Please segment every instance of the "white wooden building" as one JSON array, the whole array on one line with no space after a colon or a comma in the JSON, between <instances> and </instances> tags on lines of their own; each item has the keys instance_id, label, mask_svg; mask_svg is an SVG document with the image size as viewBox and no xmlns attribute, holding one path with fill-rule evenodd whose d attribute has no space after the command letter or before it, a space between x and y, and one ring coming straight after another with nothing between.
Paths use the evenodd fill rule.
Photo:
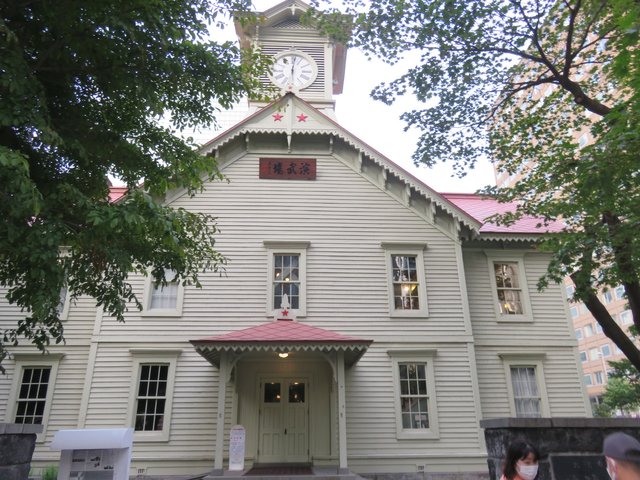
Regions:
<instances>
[{"instance_id":1,"label":"white wooden building","mask_svg":"<svg viewBox=\"0 0 640 480\"><path fill-rule=\"evenodd\" d=\"M567 417L591 414L580 379L576 345L561 285L538 292L535 285L550 259L534 247L542 232L530 218L504 228L482 221L505 206L475 195L439 194L342 128L333 117L333 94L340 92L346 51L298 21L307 6L298 0L288 0L266 12L262 24L238 29L242 42L258 42L277 59L273 80L283 89L283 96L269 105L255 104L252 115L202 147L202 154L215 157L229 182L214 182L192 199L183 190L167 193L166 204L216 215L220 231L216 245L229 261L224 275L203 272L200 289L173 284L157 290L148 278L132 277L132 285L145 304L144 312L129 311L124 325L103 314L91 298L82 298L63 310L67 345L51 347L46 357L27 346L16 347L0 382L0 418L8 422L44 424L34 457L34 467L55 463L59 454L48 447L58 429L135 427L131 475L221 473L227 466L230 427L239 424L246 428L246 464L296 463L368 474L394 474L487 472L481 419L520 416ZM20 313L5 303L0 306L1 326L12 325Z\"/></svg>"}]
</instances>

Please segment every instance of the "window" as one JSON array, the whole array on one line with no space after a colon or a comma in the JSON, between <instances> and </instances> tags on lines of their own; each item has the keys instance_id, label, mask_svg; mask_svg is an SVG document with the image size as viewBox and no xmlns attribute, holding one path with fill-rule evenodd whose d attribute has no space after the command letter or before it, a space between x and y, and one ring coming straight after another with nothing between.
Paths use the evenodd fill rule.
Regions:
<instances>
[{"instance_id":1,"label":"window","mask_svg":"<svg viewBox=\"0 0 640 480\"><path fill-rule=\"evenodd\" d=\"M620 321L622 325L626 325L631 324L633 323L631 311L630 310L626 310L620 313Z\"/></svg>"},{"instance_id":2,"label":"window","mask_svg":"<svg viewBox=\"0 0 640 480\"><path fill-rule=\"evenodd\" d=\"M599 357L599 351L597 348L593 348L589 350L589 356L591 361L594 361L598 359Z\"/></svg>"},{"instance_id":3,"label":"window","mask_svg":"<svg viewBox=\"0 0 640 480\"><path fill-rule=\"evenodd\" d=\"M420 438L438 438L438 421L436 409L436 402L434 378L434 361L435 351L426 350L409 352L397 351L387 352L392 358L396 396L397 438L401 439Z\"/></svg>"},{"instance_id":4,"label":"window","mask_svg":"<svg viewBox=\"0 0 640 480\"><path fill-rule=\"evenodd\" d=\"M46 402L51 370L50 366L44 367L25 367L22 371L22 378L16 408L15 423L22 424L42 424Z\"/></svg>"},{"instance_id":5,"label":"window","mask_svg":"<svg viewBox=\"0 0 640 480\"><path fill-rule=\"evenodd\" d=\"M585 351L580 351L580 361L583 363L587 361L587 355Z\"/></svg>"},{"instance_id":6,"label":"window","mask_svg":"<svg viewBox=\"0 0 640 480\"><path fill-rule=\"evenodd\" d=\"M496 314L499 321L532 321L531 312L524 269L524 257L519 255L506 255L485 251L489 261L491 280L493 287L492 292Z\"/></svg>"},{"instance_id":7,"label":"window","mask_svg":"<svg viewBox=\"0 0 640 480\"><path fill-rule=\"evenodd\" d=\"M264 241L264 245L268 250L268 282L267 315L271 316L275 310L281 307L284 295L288 296L289 308L299 316L304 316L306 311L306 251L310 242Z\"/></svg>"},{"instance_id":8,"label":"window","mask_svg":"<svg viewBox=\"0 0 640 480\"><path fill-rule=\"evenodd\" d=\"M174 382L177 358L181 352L177 350L160 350L136 349L130 351L133 355L133 366L134 370L132 378L131 412L130 416L134 432L134 439L152 441L166 441L169 437Z\"/></svg>"},{"instance_id":9,"label":"window","mask_svg":"<svg viewBox=\"0 0 640 480\"><path fill-rule=\"evenodd\" d=\"M625 292L625 290L623 286L617 286L614 290L615 298L619 300L624 298Z\"/></svg>"},{"instance_id":10,"label":"window","mask_svg":"<svg viewBox=\"0 0 640 480\"><path fill-rule=\"evenodd\" d=\"M601 346L601 352L603 357L607 357L611 356L611 352L610 345L606 344Z\"/></svg>"},{"instance_id":11,"label":"window","mask_svg":"<svg viewBox=\"0 0 640 480\"><path fill-rule=\"evenodd\" d=\"M584 331L585 337L588 338L594 335L593 327L592 324L587 324L586 326L585 324Z\"/></svg>"},{"instance_id":12,"label":"window","mask_svg":"<svg viewBox=\"0 0 640 480\"><path fill-rule=\"evenodd\" d=\"M146 283L146 298L145 303L147 307L143 314L155 316L180 316L182 311L182 306L184 290L184 286L176 280L175 272L171 270L164 270L166 285L156 285L152 275L148 275Z\"/></svg>"},{"instance_id":13,"label":"window","mask_svg":"<svg viewBox=\"0 0 640 480\"><path fill-rule=\"evenodd\" d=\"M594 372L595 379L595 383L596 385L600 385L604 383L603 380L603 372L601 371L598 371Z\"/></svg>"},{"instance_id":14,"label":"window","mask_svg":"<svg viewBox=\"0 0 640 480\"><path fill-rule=\"evenodd\" d=\"M603 333L603 330L601 325L599 324L601 323L596 322L595 325L595 329L596 333Z\"/></svg>"},{"instance_id":15,"label":"window","mask_svg":"<svg viewBox=\"0 0 640 480\"><path fill-rule=\"evenodd\" d=\"M579 315L578 308L574 306L570 308L570 312L571 318L575 318Z\"/></svg>"},{"instance_id":16,"label":"window","mask_svg":"<svg viewBox=\"0 0 640 480\"><path fill-rule=\"evenodd\" d=\"M541 413L540 396L538 390L534 366L511 366L511 379L515 404L516 417L540 417Z\"/></svg>"},{"instance_id":17,"label":"window","mask_svg":"<svg viewBox=\"0 0 640 480\"><path fill-rule=\"evenodd\" d=\"M584 375L583 376L583 381L586 386L590 386L594 383L592 383L592 378L590 374L586 374Z\"/></svg>"},{"instance_id":18,"label":"window","mask_svg":"<svg viewBox=\"0 0 640 480\"><path fill-rule=\"evenodd\" d=\"M499 309L502 315L516 315L524 313L522 302L522 292L518 276L517 268L517 264L512 262L508 263L502 263L494 262L494 271L495 275Z\"/></svg>"},{"instance_id":19,"label":"window","mask_svg":"<svg viewBox=\"0 0 640 480\"><path fill-rule=\"evenodd\" d=\"M602 295L603 301L604 304L608 304L612 302L614 300L613 293L609 290L605 290Z\"/></svg>"},{"instance_id":20,"label":"window","mask_svg":"<svg viewBox=\"0 0 640 480\"><path fill-rule=\"evenodd\" d=\"M381 243L388 258L387 263L388 273L389 303L390 315L395 316L428 316L426 293L423 250L427 247L423 244Z\"/></svg>"},{"instance_id":21,"label":"window","mask_svg":"<svg viewBox=\"0 0 640 480\"><path fill-rule=\"evenodd\" d=\"M401 420L403 429L424 429L429 428L428 395L426 373L426 365L421 363L399 363L400 400L401 406Z\"/></svg>"},{"instance_id":22,"label":"window","mask_svg":"<svg viewBox=\"0 0 640 480\"><path fill-rule=\"evenodd\" d=\"M43 431L36 436L39 442L44 440L55 387L55 383L59 362L63 354L50 353L45 355L14 353L15 363L14 377L5 420L10 423L43 425Z\"/></svg>"},{"instance_id":23,"label":"window","mask_svg":"<svg viewBox=\"0 0 640 480\"><path fill-rule=\"evenodd\" d=\"M570 299L572 298L575 292L575 286L573 285L567 285L565 286L566 294L567 298Z\"/></svg>"},{"instance_id":24,"label":"window","mask_svg":"<svg viewBox=\"0 0 640 480\"><path fill-rule=\"evenodd\" d=\"M499 354L504 363L511 409L511 416L522 417L545 417L549 415L546 390L544 382L543 361L545 354L529 353Z\"/></svg>"},{"instance_id":25,"label":"window","mask_svg":"<svg viewBox=\"0 0 640 480\"><path fill-rule=\"evenodd\" d=\"M583 333L581 328L579 328L575 330L575 334L576 338L578 341L583 339Z\"/></svg>"},{"instance_id":26,"label":"window","mask_svg":"<svg viewBox=\"0 0 640 480\"><path fill-rule=\"evenodd\" d=\"M289 302L287 306L298 311L300 307L300 255L296 254L276 254L273 261L274 265L273 276L273 300L274 306L282 306L283 299L286 295Z\"/></svg>"}]
</instances>

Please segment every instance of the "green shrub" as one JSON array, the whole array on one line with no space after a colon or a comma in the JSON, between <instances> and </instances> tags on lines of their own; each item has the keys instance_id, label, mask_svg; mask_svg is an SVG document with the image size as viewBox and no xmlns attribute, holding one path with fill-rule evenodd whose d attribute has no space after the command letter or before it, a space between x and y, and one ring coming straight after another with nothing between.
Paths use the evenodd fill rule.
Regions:
<instances>
[{"instance_id":1,"label":"green shrub","mask_svg":"<svg viewBox=\"0 0 640 480\"><path fill-rule=\"evenodd\" d=\"M42 473L42 480L57 480L58 474L58 467L56 466L48 466L43 468Z\"/></svg>"}]
</instances>

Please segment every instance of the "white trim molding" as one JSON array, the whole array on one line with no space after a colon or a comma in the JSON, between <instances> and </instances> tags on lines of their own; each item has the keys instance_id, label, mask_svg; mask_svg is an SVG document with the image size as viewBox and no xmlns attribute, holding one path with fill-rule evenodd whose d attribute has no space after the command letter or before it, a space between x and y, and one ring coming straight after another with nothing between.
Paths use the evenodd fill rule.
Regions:
<instances>
[{"instance_id":1,"label":"white trim molding","mask_svg":"<svg viewBox=\"0 0 640 480\"><path fill-rule=\"evenodd\" d=\"M134 428L134 442L169 442L172 413L172 409L177 363L178 357L182 354L182 349L142 349L130 349L132 367L129 400L128 418L131 426ZM137 395L140 378L141 365L146 364L165 364L168 366L167 379L163 417L162 430L148 431L135 431L136 412L137 404Z\"/></svg>"},{"instance_id":2,"label":"white trim molding","mask_svg":"<svg viewBox=\"0 0 640 480\"><path fill-rule=\"evenodd\" d=\"M489 282L497 322L532 322L534 321L529 294L529 288L524 263L524 253L517 252L497 251L492 251L484 250L487 259ZM495 263L515 263L517 271L519 283L520 298L523 314L505 314L500 311L496 279L495 274Z\"/></svg>"},{"instance_id":3,"label":"white trim molding","mask_svg":"<svg viewBox=\"0 0 640 480\"><path fill-rule=\"evenodd\" d=\"M182 282L177 282L177 294L175 307L171 308L151 308L152 294L156 288L153 277L149 271L145 279L143 303L144 307L141 313L142 316L149 317L178 317L182 316L182 310L184 298L184 286ZM165 271L165 276L168 274ZM167 282L169 285L171 282Z\"/></svg>"},{"instance_id":4,"label":"white trim molding","mask_svg":"<svg viewBox=\"0 0 640 480\"><path fill-rule=\"evenodd\" d=\"M381 243L381 247L384 251L387 271L388 299L389 311L390 317L429 317L427 296L424 251L428 246L424 243L396 242L385 241ZM416 268L419 308L415 309L396 309L395 302L393 272L394 268L393 261L393 256L398 256L415 257L416 263Z\"/></svg>"},{"instance_id":5,"label":"white trim molding","mask_svg":"<svg viewBox=\"0 0 640 480\"><path fill-rule=\"evenodd\" d=\"M545 377L543 365L546 355L544 352L506 352L498 354L502 361L504 366L505 378L509 398L510 416L517 417L511 374L511 368L516 367L533 367L535 371L536 382L540 399L540 409L541 417L550 417L550 411L546 387Z\"/></svg>"},{"instance_id":6,"label":"white trim molding","mask_svg":"<svg viewBox=\"0 0 640 480\"><path fill-rule=\"evenodd\" d=\"M413 349L411 350L388 350L387 353L391 359L394 390L394 403L396 423L396 438L400 440L412 440L439 439L439 428L437 406L437 400L435 382L435 369L434 365L437 352L435 349ZM404 429L402 421L401 390L399 369L401 364L415 364L424 366L426 379L426 385L428 424L428 428L412 429Z\"/></svg>"},{"instance_id":7,"label":"white trim molding","mask_svg":"<svg viewBox=\"0 0 640 480\"><path fill-rule=\"evenodd\" d=\"M295 316L300 317L306 316L306 308L307 274L306 270L307 260L307 250L311 243L307 241L266 240L265 240L264 239L263 244L268 253L267 264L267 281L266 316L269 317L273 315L274 310L280 308L280 305L274 305L274 280L273 276L274 268L274 255L297 255L299 258L298 273L299 283L299 308L295 309L291 308Z\"/></svg>"},{"instance_id":8,"label":"white trim molding","mask_svg":"<svg viewBox=\"0 0 640 480\"><path fill-rule=\"evenodd\" d=\"M41 443L45 441L49 417L52 405L58 370L60 360L64 357L64 353L50 353L46 354L36 353L11 352L15 362L15 369L5 417L6 423L15 423L15 419L19 392L21 388L23 373L24 368L50 368L49 378L47 384L47 391L44 410L42 418L42 432L37 434L37 443Z\"/></svg>"}]
</instances>

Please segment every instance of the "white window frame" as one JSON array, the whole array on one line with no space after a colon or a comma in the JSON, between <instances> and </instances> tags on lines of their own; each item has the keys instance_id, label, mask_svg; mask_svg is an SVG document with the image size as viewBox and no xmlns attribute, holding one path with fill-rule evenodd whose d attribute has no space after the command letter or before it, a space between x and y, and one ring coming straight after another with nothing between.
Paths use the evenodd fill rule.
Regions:
<instances>
[{"instance_id":1,"label":"white window frame","mask_svg":"<svg viewBox=\"0 0 640 480\"><path fill-rule=\"evenodd\" d=\"M587 351L580 351L579 354L581 363L584 363L588 361Z\"/></svg>"},{"instance_id":2,"label":"white window frame","mask_svg":"<svg viewBox=\"0 0 640 480\"><path fill-rule=\"evenodd\" d=\"M589 324L587 324L583 327L584 331L585 338L589 338L595 334L594 331L593 326L590 322Z\"/></svg>"},{"instance_id":3,"label":"white window frame","mask_svg":"<svg viewBox=\"0 0 640 480\"><path fill-rule=\"evenodd\" d=\"M585 386L593 386L593 382L591 374L584 374L583 377L583 382Z\"/></svg>"},{"instance_id":4,"label":"white window frame","mask_svg":"<svg viewBox=\"0 0 640 480\"><path fill-rule=\"evenodd\" d=\"M511 374L511 367L534 367L536 376L536 380L541 403L540 408L541 417L550 417L550 412L543 365L546 356L544 353L498 353L503 363L509 400L510 416L517 417Z\"/></svg>"},{"instance_id":5,"label":"white window frame","mask_svg":"<svg viewBox=\"0 0 640 480\"><path fill-rule=\"evenodd\" d=\"M428 246L424 243L392 242L382 242L380 246L384 249L387 272L388 301L389 313L390 317L427 317L429 316L425 268L424 251ZM412 310L395 309L393 275L393 265L392 258L394 255L399 256L415 256L418 281L419 308Z\"/></svg>"},{"instance_id":6,"label":"white window frame","mask_svg":"<svg viewBox=\"0 0 640 480\"><path fill-rule=\"evenodd\" d=\"M629 325L633 324L633 318L631 310L624 310L619 314L620 324L623 325Z\"/></svg>"},{"instance_id":7,"label":"white window frame","mask_svg":"<svg viewBox=\"0 0 640 480\"><path fill-rule=\"evenodd\" d=\"M272 317L274 310L279 309L281 305L274 305L274 282L273 278L274 266L274 255L299 255L299 280L300 286L299 305L299 309L291 309L295 316L302 317L306 316L307 290L307 275L306 271L307 261L307 250L311 243L307 241L288 241L266 240L262 242L268 253L267 266L267 282L266 317Z\"/></svg>"},{"instance_id":8,"label":"white window frame","mask_svg":"<svg viewBox=\"0 0 640 480\"><path fill-rule=\"evenodd\" d=\"M391 359L393 379L394 384L393 395L396 423L396 438L401 440L424 439L439 439L439 428L437 406L437 399L435 381L435 371L434 364L437 351L434 349L423 349L419 350L389 350L387 353ZM402 413L400 391L399 364L406 363L424 364L427 384L429 428L421 429L404 429L402 423Z\"/></svg>"},{"instance_id":9,"label":"white window frame","mask_svg":"<svg viewBox=\"0 0 640 480\"><path fill-rule=\"evenodd\" d=\"M151 308L152 296L153 292L155 289L155 282L153 277L150 272L145 278L144 297L144 310L140 313L144 316L159 317L178 317L182 315L182 309L184 297L184 286L182 282L177 283L178 288L175 308Z\"/></svg>"},{"instance_id":10,"label":"white window frame","mask_svg":"<svg viewBox=\"0 0 640 480\"><path fill-rule=\"evenodd\" d=\"M163 429L160 431L134 431L134 441L147 442L165 442L169 441L172 415L172 411L177 363L178 357L182 354L182 349L164 349L160 350L152 349L130 349L129 351L132 356L132 365L128 415L129 425L135 429L135 422L140 372L141 364L153 364L164 363L169 365L167 382L165 408L163 422Z\"/></svg>"},{"instance_id":11,"label":"white window frame","mask_svg":"<svg viewBox=\"0 0 640 480\"><path fill-rule=\"evenodd\" d=\"M604 383L604 378L603 371L595 371L594 374L594 381L595 385L603 385Z\"/></svg>"},{"instance_id":12,"label":"white window frame","mask_svg":"<svg viewBox=\"0 0 640 480\"><path fill-rule=\"evenodd\" d=\"M583 339L583 333L582 328L578 328L576 329L575 330L575 334L576 340L580 341L581 340Z\"/></svg>"},{"instance_id":13,"label":"white window frame","mask_svg":"<svg viewBox=\"0 0 640 480\"><path fill-rule=\"evenodd\" d=\"M589 357L590 361L595 361L599 359L600 350L596 347L589 349Z\"/></svg>"},{"instance_id":14,"label":"white window frame","mask_svg":"<svg viewBox=\"0 0 640 480\"><path fill-rule=\"evenodd\" d=\"M609 357L612 355L611 348L609 344L603 344L601 347L601 353L604 358ZM605 347L607 351L606 355L605 353Z\"/></svg>"},{"instance_id":15,"label":"white window frame","mask_svg":"<svg viewBox=\"0 0 640 480\"><path fill-rule=\"evenodd\" d=\"M625 298L624 295L625 291L624 290L624 286L620 285L619 285L615 287L614 291L615 297L617 300L621 300Z\"/></svg>"},{"instance_id":16,"label":"white window frame","mask_svg":"<svg viewBox=\"0 0 640 480\"><path fill-rule=\"evenodd\" d=\"M524 264L524 253L519 254L489 251L485 251L488 263L489 282L496 318L498 322L533 322L532 309L529 294L529 287ZM498 292L495 276L495 263L516 263L520 283L521 301L524 313L511 315L507 314L502 314L499 307Z\"/></svg>"},{"instance_id":17,"label":"white window frame","mask_svg":"<svg viewBox=\"0 0 640 480\"><path fill-rule=\"evenodd\" d=\"M17 407L18 397L22 380L24 368L51 368L50 372L44 411L42 421L42 432L37 434L36 441L40 443L44 442L47 432L49 417L52 406L59 364L60 360L64 357L64 353L50 353L46 354L13 352L12 355L15 362L15 367L9 399L5 416L5 423L15 423L15 418Z\"/></svg>"},{"instance_id":18,"label":"white window frame","mask_svg":"<svg viewBox=\"0 0 640 480\"><path fill-rule=\"evenodd\" d=\"M579 316L579 310L577 306L573 306L571 307L570 308L570 315L573 320Z\"/></svg>"}]
</instances>

